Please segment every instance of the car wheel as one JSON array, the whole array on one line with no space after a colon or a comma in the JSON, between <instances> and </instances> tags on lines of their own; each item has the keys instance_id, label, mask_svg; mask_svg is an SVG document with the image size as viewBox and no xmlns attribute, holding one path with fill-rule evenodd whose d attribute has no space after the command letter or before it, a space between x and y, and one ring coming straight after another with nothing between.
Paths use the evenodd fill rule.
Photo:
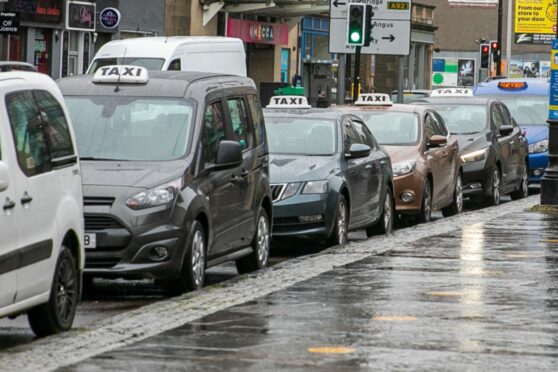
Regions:
<instances>
[{"instance_id":1,"label":"car wheel","mask_svg":"<svg viewBox=\"0 0 558 372\"><path fill-rule=\"evenodd\" d=\"M327 241L328 246L343 245L347 243L348 225L349 215L347 203L343 195L339 195L335 214L333 230Z\"/></svg>"},{"instance_id":2,"label":"car wheel","mask_svg":"<svg viewBox=\"0 0 558 372\"><path fill-rule=\"evenodd\" d=\"M442 213L444 217L449 217L461 213L463 206L463 196L462 179L461 174L458 174L457 178L456 178L452 204L442 209Z\"/></svg>"},{"instance_id":3,"label":"car wheel","mask_svg":"<svg viewBox=\"0 0 558 372\"><path fill-rule=\"evenodd\" d=\"M528 196L528 165L529 164L525 163L522 168L520 183L518 189L510 194L512 200L516 200L524 198Z\"/></svg>"},{"instance_id":4,"label":"car wheel","mask_svg":"<svg viewBox=\"0 0 558 372\"><path fill-rule=\"evenodd\" d=\"M427 177L426 179L423 194L421 205L421 209L419 213L419 220L423 223L431 221L432 207L432 186L430 181Z\"/></svg>"},{"instance_id":5,"label":"car wheel","mask_svg":"<svg viewBox=\"0 0 558 372\"><path fill-rule=\"evenodd\" d=\"M490 182L490 194L486 198L486 203L490 206L499 206L501 199L501 193L500 195L501 187L501 180L500 173L498 167L492 172L492 176Z\"/></svg>"},{"instance_id":6,"label":"car wheel","mask_svg":"<svg viewBox=\"0 0 558 372\"><path fill-rule=\"evenodd\" d=\"M79 276L76 261L68 248L62 246L61 251L56 264L49 301L32 309L28 313L28 318L31 328L36 335L40 337L51 335L60 332L69 330L72 326L78 301L79 281Z\"/></svg>"},{"instance_id":7,"label":"car wheel","mask_svg":"<svg viewBox=\"0 0 558 372\"><path fill-rule=\"evenodd\" d=\"M269 218L264 208L260 206L260 209L256 229L251 245L253 252L249 255L242 258L236 261L236 266L239 273L244 274L249 273L266 268L270 252L271 236Z\"/></svg>"},{"instance_id":8,"label":"car wheel","mask_svg":"<svg viewBox=\"0 0 558 372\"><path fill-rule=\"evenodd\" d=\"M387 186L382 210L380 217L376 224L373 225L366 228L366 232L368 237L375 235L385 234L389 235L393 232L394 218L395 211L392 192L390 186Z\"/></svg>"}]
</instances>

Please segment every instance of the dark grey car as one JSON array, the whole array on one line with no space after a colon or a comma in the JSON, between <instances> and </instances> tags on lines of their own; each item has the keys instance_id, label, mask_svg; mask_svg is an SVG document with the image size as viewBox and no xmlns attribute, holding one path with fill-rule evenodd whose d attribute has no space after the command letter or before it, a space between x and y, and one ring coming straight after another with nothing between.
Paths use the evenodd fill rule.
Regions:
<instances>
[{"instance_id":1,"label":"dark grey car","mask_svg":"<svg viewBox=\"0 0 558 372\"><path fill-rule=\"evenodd\" d=\"M354 115L321 109L264 109L270 152L270 169L274 214L274 236L311 236L328 238L330 244L345 244L347 237L347 231L364 227L369 234L380 232L391 232L393 225L393 189L391 163L388 154L378 144L362 121Z\"/></svg>"},{"instance_id":2,"label":"dark grey car","mask_svg":"<svg viewBox=\"0 0 558 372\"><path fill-rule=\"evenodd\" d=\"M162 281L178 292L203 286L205 268L229 260L235 260L241 274L266 267L269 252L272 214L272 207L268 176L268 156L263 116L253 81L247 78L199 73L175 72L151 72L148 81L141 83L95 82L90 75L61 79L59 85L64 95L74 124L83 173L85 227L87 244L85 274L90 277L154 278Z\"/></svg>"}]
</instances>

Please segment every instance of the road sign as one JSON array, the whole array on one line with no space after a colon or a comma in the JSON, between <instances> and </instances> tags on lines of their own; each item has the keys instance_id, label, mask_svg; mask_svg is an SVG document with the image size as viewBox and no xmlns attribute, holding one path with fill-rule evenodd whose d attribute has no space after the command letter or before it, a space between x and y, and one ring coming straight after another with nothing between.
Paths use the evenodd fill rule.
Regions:
<instances>
[{"instance_id":1,"label":"road sign","mask_svg":"<svg viewBox=\"0 0 558 372\"><path fill-rule=\"evenodd\" d=\"M370 46L361 48L361 54L392 55L409 55L410 43L411 26L409 21L391 20L374 20L372 23L372 40ZM330 19L329 53L341 53L354 54L356 49L352 46L346 44L346 34L347 30L346 19Z\"/></svg>"},{"instance_id":2,"label":"road sign","mask_svg":"<svg viewBox=\"0 0 558 372\"><path fill-rule=\"evenodd\" d=\"M558 39L554 39L552 43L551 58L551 69L550 80L549 109L549 119L554 120L558 120Z\"/></svg>"},{"instance_id":3,"label":"road sign","mask_svg":"<svg viewBox=\"0 0 558 372\"><path fill-rule=\"evenodd\" d=\"M394 1L390 0L330 0L330 19L337 18L347 18L348 3L359 3L371 5L374 13L373 19L392 20L410 20L411 16L411 0Z\"/></svg>"}]
</instances>

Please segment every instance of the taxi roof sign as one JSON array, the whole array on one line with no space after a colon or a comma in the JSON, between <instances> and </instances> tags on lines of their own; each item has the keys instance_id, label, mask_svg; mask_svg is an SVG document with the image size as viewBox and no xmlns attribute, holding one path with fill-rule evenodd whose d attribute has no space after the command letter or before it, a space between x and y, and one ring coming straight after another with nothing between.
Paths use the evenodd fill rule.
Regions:
<instances>
[{"instance_id":1,"label":"taxi roof sign","mask_svg":"<svg viewBox=\"0 0 558 372\"><path fill-rule=\"evenodd\" d=\"M125 65L110 65L99 68L95 73L93 79L93 83L112 83L135 84L144 84L148 82L149 76L147 69L139 66Z\"/></svg>"},{"instance_id":2,"label":"taxi roof sign","mask_svg":"<svg viewBox=\"0 0 558 372\"><path fill-rule=\"evenodd\" d=\"M355 103L355 105L362 106L391 106L393 103L389 95L381 93L364 93L359 95L358 99Z\"/></svg>"},{"instance_id":3,"label":"taxi roof sign","mask_svg":"<svg viewBox=\"0 0 558 372\"><path fill-rule=\"evenodd\" d=\"M440 89L436 89L431 92L430 97L473 97L473 91L472 89L464 88L438 88Z\"/></svg>"},{"instance_id":4,"label":"taxi roof sign","mask_svg":"<svg viewBox=\"0 0 558 372\"><path fill-rule=\"evenodd\" d=\"M279 108L286 109L284 108L301 109L306 109L311 108L306 97L304 96L299 96L285 95L283 96L275 96L271 97L270 101L266 108L279 109Z\"/></svg>"}]
</instances>

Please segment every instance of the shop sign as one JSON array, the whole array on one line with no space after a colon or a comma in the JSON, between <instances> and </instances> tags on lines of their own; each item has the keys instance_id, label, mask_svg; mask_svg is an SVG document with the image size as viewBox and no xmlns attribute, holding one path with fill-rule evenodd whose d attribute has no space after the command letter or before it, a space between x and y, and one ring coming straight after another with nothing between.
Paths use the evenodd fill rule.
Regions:
<instances>
[{"instance_id":1,"label":"shop sign","mask_svg":"<svg viewBox=\"0 0 558 372\"><path fill-rule=\"evenodd\" d=\"M20 23L19 13L15 12L0 12L0 34L15 34L19 33L19 21Z\"/></svg>"},{"instance_id":2,"label":"shop sign","mask_svg":"<svg viewBox=\"0 0 558 372\"><path fill-rule=\"evenodd\" d=\"M450 6L456 6L477 7L496 7L498 4L498 0L448 0Z\"/></svg>"},{"instance_id":3,"label":"shop sign","mask_svg":"<svg viewBox=\"0 0 558 372\"><path fill-rule=\"evenodd\" d=\"M558 120L558 39L554 39L552 43L551 56L550 84L549 105L549 119L554 120Z\"/></svg>"},{"instance_id":4,"label":"shop sign","mask_svg":"<svg viewBox=\"0 0 558 372\"><path fill-rule=\"evenodd\" d=\"M103 9L100 13L100 22L101 26L107 29L115 29L119 24L121 19L121 15L118 9L110 7Z\"/></svg>"},{"instance_id":5,"label":"shop sign","mask_svg":"<svg viewBox=\"0 0 558 372\"><path fill-rule=\"evenodd\" d=\"M69 1L67 5L66 20L66 29L70 30L87 31L95 31L95 18L96 6L94 3L73 1Z\"/></svg>"},{"instance_id":6,"label":"shop sign","mask_svg":"<svg viewBox=\"0 0 558 372\"><path fill-rule=\"evenodd\" d=\"M20 12L20 21L25 22L50 23L60 23L62 14L63 0L9 0L6 9L11 12Z\"/></svg>"},{"instance_id":7,"label":"shop sign","mask_svg":"<svg viewBox=\"0 0 558 372\"><path fill-rule=\"evenodd\" d=\"M549 37L544 35L554 35L556 32L556 0L515 0L514 22L515 42L518 44L551 44L552 36Z\"/></svg>"},{"instance_id":8,"label":"shop sign","mask_svg":"<svg viewBox=\"0 0 558 372\"><path fill-rule=\"evenodd\" d=\"M258 43L280 45L288 45L288 25L276 23L266 23L253 21L249 21L229 18L227 21L227 36L239 38L248 43Z\"/></svg>"},{"instance_id":9,"label":"shop sign","mask_svg":"<svg viewBox=\"0 0 558 372\"><path fill-rule=\"evenodd\" d=\"M432 65L432 85L436 87L454 87L461 86L466 87L475 85L475 59L465 59L443 58L434 58Z\"/></svg>"}]
</instances>

